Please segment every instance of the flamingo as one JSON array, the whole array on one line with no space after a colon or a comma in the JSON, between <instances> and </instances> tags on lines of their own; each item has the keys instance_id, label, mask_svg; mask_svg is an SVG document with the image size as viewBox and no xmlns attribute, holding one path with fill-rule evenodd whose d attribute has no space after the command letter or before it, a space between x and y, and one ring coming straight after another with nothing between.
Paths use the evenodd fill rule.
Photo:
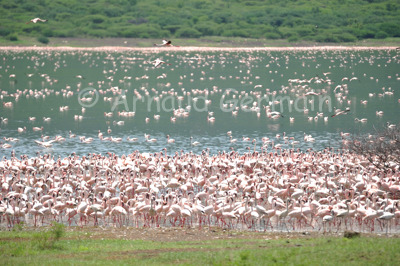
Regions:
<instances>
[{"instance_id":1,"label":"flamingo","mask_svg":"<svg viewBox=\"0 0 400 266\"><path fill-rule=\"evenodd\" d=\"M152 61L149 62L155 66L153 67L157 67L156 68L163 64L169 65L173 65L171 64L166 62L158 58L156 60Z\"/></svg>"},{"instance_id":2,"label":"flamingo","mask_svg":"<svg viewBox=\"0 0 400 266\"><path fill-rule=\"evenodd\" d=\"M138 139L139 138L131 137L128 136L127 139L127 141L132 142L136 142Z\"/></svg>"},{"instance_id":3,"label":"flamingo","mask_svg":"<svg viewBox=\"0 0 400 266\"><path fill-rule=\"evenodd\" d=\"M42 127L33 127L33 131L43 131L44 128Z\"/></svg>"},{"instance_id":4,"label":"flamingo","mask_svg":"<svg viewBox=\"0 0 400 266\"><path fill-rule=\"evenodd\" d=\"M361 119L355 118L355 122L367 123L365 122L367 122L367 118L363 118Z\"/></svg>"},{"instance_id":5,"label":"flamingo","mask_svg":"<svg viewBox=\"0 0 400 266\"><path fill-rule=\"evenodd\" d=\"M154 44L154 46L160 46L158 47L163 46L165 46L163 47L168 46L173 46L171 40L169 40L163 39L161 44ZM178 47L180 46L176 46L174 47Z\"/></svg>"},{"instance_id":6,"label":"flamingo","mask_svg":"<svg viewBox=\"0 0 400 266\"><path fill-rule=\"evenodd\" d=\"M175 139L171 139L169 134L168 136L167 134L167 143L171 144L174 143L175 143Z\"/></svg>"},{"instance_id":7,"label":"flamingo","mask_svg":"<svg viewBox=\"0 0 400 266\"><path fill-rule=\"evenodd\" d=\"M394 124L390 124L388 121L387 123L387 128L389 129L393 129L397 126Z\"/></svg>"},{"instance_id":8,"label":"flamingo","mask_svg":"<svg viewBox=\"0 0 400 266\"><path fill-rule=\"evenodd\" d=\"M334 215L333 210L329 210L330 214L328 214L324 216L323 216L322 220L323 224L324 232L326 231L326 224L329 223L329 224L333 221L334 217Z\"/></svg>"},{"instance_id":9,"label":"flamingo","mask_svg":"<svg viewBox=\"0 0 400 266\"><path fill-rule=\"evenodd\" d=\"M47 22L48 20L47 19L35 18L33 19L32 19L28 22L26 24L32 23L43 22Z\"/></svg>"},{"instance_id":10,"label":"flamingo","mask_svg":"<svg viewBox=\"0 0 400 266\"><path fill-rule=\"evenodd\" d=\"M342 220L346 219L348 217L349 213L349 204L347 200L346 202L346 209L344 210L340 210L336 213L336 217L341 218L340 222L339 222L337 231L338 231L342 223Z\"/></svg>"},{"instance_id":11,"label":"flamingo","mask_svg":"<svg viewBox=\"0 0 400 266\"><path fill-rule=\"evenodd\" d=\"M283 211L277 213L278 220L277 222L281 221L285 226L288 231L285 221L285 220L289 212L289 205L290 199L287 199L286 202L286 209Z\"/></svg>"},{"instance_id":12,"label":"flamingo","mask_svg":"<svg viewBox=\"0 0 400 266\"><path fill-rule=\"evenodd\" d=\"M53 144L51 143L53 143L57 140L52 140L48 141L44 142L46 141L41 141L35 140L35 144L36 142L37 144L46 148L52 147Z\"/></svg>"},{"instance_id":13,"label":"flamingo","mask_svg":"<svg viewBox=\"0 0 400 266\"><path fill-rule=\"evenodd\" d=\"M339 110L334 114L330 116L333 117L334 117L346 114L350 111L350 108L346 108L345 110Z\"/></svg>"},{"instance_id":14,"label":"flamingo","mask_svg":"<svg viewBox=\"0 0 400 266\"><path fill-rule=\"evenodd\" d=\"M150 139L150 135L146 134L144 134L145 138L145 141L148 142L157 142L157 139L153 138Z\"/></svg>"},{"instance_id":15,"label":"flamingo","mask_svg":"<svg viewBox=\"0 0 400 266\"><path fill-rule=\"evenodd\" d=\"M211 123L215 122L215 117L213 117L207 116L207 121Z\"/></svg>"},{"instance_id":16,"label":"flamingo","mask_svg":"<svg viewBox=\"0 0 400 266\"><path fill-rule=\"evenodd\" d=\"M237 139L233 139L232 135L230 135L230 143L236 143L237 141Z\"/></svg>"},{"instance_id":17,"label":"flamingo","mask_svg":"<svg viewBox=\"0 0 400 266\"><path fill-rule=\"evenodd\" d=\"M26 127L20 128L22 127L18 127L18 131L19 133L26 132Z\"/></svg>"},{"instance_id":18,"label":"flamingo","mask_svg":"<svg viewBox=\"0 0 400 266\"><path fill-rule=\"evenodd\" d=\"M201 143L197 141L192 142L194 141L192 141L193 139L192 135L190 138L191 142L191 146L197 146Z\"/></svg>"}]
</instances>

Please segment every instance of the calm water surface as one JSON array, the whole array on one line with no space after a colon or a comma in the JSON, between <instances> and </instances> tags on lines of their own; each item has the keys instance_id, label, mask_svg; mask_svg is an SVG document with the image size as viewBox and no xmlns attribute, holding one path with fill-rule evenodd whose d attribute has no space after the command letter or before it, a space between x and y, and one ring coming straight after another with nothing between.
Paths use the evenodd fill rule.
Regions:
<instances>
[{"instance_id":1,"label":"calm water surface","mask_svg":"<svg viewBox=\"0 0 400 266\"><path fill-rule=\"evenodd\" d=\"M169 154L178 151L192 151L198 153L207 148L212 154L233 149L242 152L261 148L264 139L269 138L266 149L271 150L271 145L281 144L283 148L295 148L320 150L329 147L339 148L341 144L341 132L358 133L372 133L386 126L387 122L398 124L400 120L399 104L399 53L394 50L268 51L170 51L161 49L146 51L1 51L0 71L1 117L8 118L0 124L2 144L12 144L11 148L0 148L0 155L9 157L13 149L17 155L35 156L38 152L66 156L74 152L78 154L114 152L119 155L128 154L136 150L143 152L158 152L166 148ZM35 140L42 141L42 135L53 139L57 136L65 137L64 141L52 143L53 147L45 148L36 144ZM105 137L122 138L122 142L101 141L98 136L99 129ZM160 58L172 65L163 64L156 69L149 61ZM350 108L348 114L331 118L336 109ZM266 110L282 112L275 119L268 116ZM135 112L134 116L126 117L117 114L124 111ZM90 143L81 143L82 136L95 139ZM304 135L310 135L315 139L312 143L304 141ZM144 134L148 134L157 142L146 142ZM167 135L176 140L174 144L167 144ZM232 137L237 142L232 142L226 133L232 131ZM192 146L190 137L199 142L197 146ZM136 142L128 142L126 137L137 138ZM33 127L43 127L43 131L33 131ZM368 119L364 124L355 120L364 118ZM105 117L104 112L112 112L112 117ZM18 129L25 127L26 131L19 134ZM377 116L376 111L383 111L383 116ZM43 121L43 117L51 117L49 122ZM215 117L215 122L209 121L207 117ZM13 143L9 137L20 139ZM60 111L63 106L68 106L68 110ZM30 121L28 117L36 117L36 121ZM70 131L77 136L70 139ZM171 117L176 117L176 122L171 121Z\"/></svg>"}]
</instances>

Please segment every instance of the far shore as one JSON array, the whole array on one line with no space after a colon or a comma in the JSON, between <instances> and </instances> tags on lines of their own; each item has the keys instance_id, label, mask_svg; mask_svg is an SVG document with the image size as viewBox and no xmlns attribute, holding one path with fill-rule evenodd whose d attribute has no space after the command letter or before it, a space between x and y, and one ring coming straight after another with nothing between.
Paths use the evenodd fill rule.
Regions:
<instances>
[{"instance_id":1,"label":"far shore","mask_svg":"<svg viewBox=\"0 0 400 266\"><path fill-rule=\"evenodd\" d=\"M160 39L140 39L118 38L90 39L92 38L49 38L49 43L45 44L38 42L34 37L22 37L17 41L13 42L0 39L0 50L86 50L113 51L155 51L172 50L176 51L180 50L189 51L236 50L332 50L354 50L387 49L385 50L399 49L400 43L400 38L394 38L382 40L364 40L353 43L332 43L302 42L292 43L285 40L250 39L242 38L232 38L212 37L197 39L173 39L172 43L177 46L167 47L158 47L153 44L160 43Z\"/></svg>"},{"instance_id":2,"label":"far shore","mask_svg":"<svg viewBox=\"0 0 400 266\"><path fill-rule=\"evenodd\" d=\"M34 50L43 51L72 51L76 50L91 51L114 51L116 52L133 51L160 52L161 51L204 51L202 52L211 51L283 51L293 51L326 50L397 50L397 47L393 46L370 47L348 46L325 46L303 47L197 47L193 46L181 47L132 47L110 46L92 47L81 47L59 46L55 47L51 46L0 46L0 50L23 51L30 51Z\"/></svg>"}]
</instances>

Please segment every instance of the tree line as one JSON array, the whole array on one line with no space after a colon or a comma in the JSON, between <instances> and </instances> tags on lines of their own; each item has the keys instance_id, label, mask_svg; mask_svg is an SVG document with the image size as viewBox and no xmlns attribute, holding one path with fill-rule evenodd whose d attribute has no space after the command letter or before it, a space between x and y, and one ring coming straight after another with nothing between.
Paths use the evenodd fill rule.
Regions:
<instances>
[{"instance_id":1,"label":"tree line","mask_svg":"<svg viewBox=\"0 0 400 266\"><path fill-rule=\"evenodd\" d=\"M350 42L365 39L383 39L389 37L400 37L400 2L396 0L170 0L166 1L158 0L0 0L0 36L12 40L17 40L19 36L32 36L41 38L54 37L94 37L98 38L111 37L140 38L198 38L210 36L276 39L285 39L292 42L300 41L333 42ZM49 20L45 23L25 24L31 19L37 17Z\"/></svg>"}]
</instances>

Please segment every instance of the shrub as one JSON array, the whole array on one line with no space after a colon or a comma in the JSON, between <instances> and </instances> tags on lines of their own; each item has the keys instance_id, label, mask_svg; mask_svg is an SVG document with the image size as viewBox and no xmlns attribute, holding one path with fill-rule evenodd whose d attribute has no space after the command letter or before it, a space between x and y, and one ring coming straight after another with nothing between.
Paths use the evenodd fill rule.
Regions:
<instances>
[{"instance_id":1,"label":"shrub","mask_svg":"<svg viewBox=\"0 0 400 266\"><path fill-rule=\"evenodd\" d=\"M66 37L70 37L81 36L84 34L83 31L84 28L82 27L76 27L74 28L67 27L63 28L55 29L52 30L53 36L50 37L62 37L60 38ZM48 37L50 36L45 36Z\"/></svg>"},{"instance_id":2,"label":"shrub","mask_svg":"<svg viewBox=\"0 0 400 266\"><path fill-rule=\"evenodd\" d=\"M60 21L68 21L72 16L73 18L73 15L69 13L65 12L59 12L61 13L57 13L55 17L55 20Z\"/></svg>"},{"instance_id":3,"label":"shrub","mask_svg":"<svg viewBox=\"0 0 400 266\"><path fill-rule=\"evenodd\" d=\"M174 34L177 30L181 28L181 25L169 25L162 28L164 28L164 29L169 31L171 34Z\"/></svg>"},{"instance_id":4,"label":"shrub","mask_svg":"<svg viewBox=\"0 0 400 266\"><path fill-rule=\"evenodd\" d=\"M24 227L25 223L24 225L24 221L23 223L22 221L14 225L13 229L11 230L16 231L22 231Z\"/></svg>"},{"instance_id":5,"label":"shrub","mask_svg":"<svg viewBox=\"0 0 400 266\"><path fill-rule=\"evenodd\" d=\"M67 37L72 37L66 32L68 31L64 31L60 30L58 31L54 31L54 32L53 36L56 37L64 38Z\"/></svg>"},{"instance_id":6,"label":"shrub","mask_svg":"<svg viewBox=\"0 0 400 266\"><path fill-rule=\"evenodd\" d=\"M362 235L358 232L349 231L345 231L344 233L344 237L347 238L356 238L361 236Z\"/></svg>"},{"instance_id":7,"label":"shrub","mask_svg":"<svg viewBox=\"0 0 400 266\"><path fill-rule=\"evenodd\" d=\"M41 32L42 28L41 25L36 25L38 24L34 25L30 24L31 25L25 25L27 26L22 29L22 30L27 33L36 32Z\"/></svg>"},{"instance_id":8,"label":"shrub","mask_svg":"<svg viewBox=\"0 0 400 266\"><path fill-rule=\"evenodd\" d=\"M218 11L220 12L215 12L213 15L213 21L218 24L224 23L228 23L233 22L232 13L227 11Z\"/></svg>"},{"instance_id":9,"label":"shrub","mask_svg":"<svg viewBox=\"0 0 400 266\"><path fill-rule=\"evenodd\" d=\"M361 30L357 32L356 33L359 38L375 38L375 31L368 29L365 29Z\"/></svg>"},{"instance_id":10,"label":"shrub","mask_svg":"<svg viewBox=\"0 0 400 266\"><path fill-rule=\"evenodd\" d=\"M294 28L294 29L298 35L303 37L305 36L309 36L314 34L316 29L315 26L311 25L306 25L302 26Z\"/></svg>"},{"instance_id":11,"label":"shrub","mask_svg":"<svg viewBox=\"0 0 400 266\"><path fill-rule=\"evenodd\" d=\"M281 35L275 32L269 32L265 34L265 38L268 39L277 40L275 39L280 39L281 37Z\"/></svg>"},{"instance_id":12,"label":"shrub","mask_svg":"<svg viewBox=\"0 0 400 266\"><path fill-rule=\"evenodd\" d=\"M134 25L127 27L124 29L122 29L120 35L122 35L122 37L133 38L159 38L159 36L165 36L169 33L165 31L160 29L158 25L146 24L142 24L140 25Z\"/></svg>"},{"instance_id":13,"label":"shrub","mask_svg":"<svg viewBox=\"0 0 400 266\"><path fill-rule=\"evenodd\" d=\"M349 33L342 33L342 34L338 36L339 40L343 42L353 42L357 40L357 38L353 35Z\"/></svg>"},{"instance_id":14,"label":"shrub","mask_svg":"<svg viewBox=\"0 0 400 266\"><path fill-rule=\"evenodd\" d=\"M18 41L18 37L16 35L12 34L13 35L9 35L8 38L10 41Z\"/></svg>"},{"instance_id":15,"label":"shrub","mask_svg":"<svg viewBox=\"0 0 400 266\"><path fill-rule=\"evenodd\" d=\"M30 12L34 12L37 7L35 4L31 3L27 2L29 3L25 3L20 6L25 10Z\"/></svg>"},{"instance_id":16,"label":"shrub","mask_svg":"<svg viewBox=\"0 0 400 266\"><path fill-rule=\"evenodd\" d=\"M11 32L11 30L7 28L0 28L0 36L6 36L10 34Z\"/></svg>"},{"instance_id":17,"label":"shrub","mask_svg":"<svg viewBox=\"0 0 400 266\"><path fill-rule=\"evenodd\" d=\"M33 235L33 243L37 248L42 249L52 249L56 247L56 244L65 233L65 226L62 224L53 221L51 229L47 231L38 232Z\"/></svg>"},{"instance_id":18,"label":"shrub","mask_svg":"<svg viewBox=\"0 0 400 266\"><path fill-rule=\"evenodd\" d=\"M96 24L94 23L90 25L90 28L93 29L97 30L98 29L107 29L107 26L104 24Z\"/></svg>"},{"instance_id":19,"label":"shrub","mask_svg":"<svg viewBox=\"0 0 400 266\"><path fill-rule=\"evenodd\" d=\"M282 37L287 38L288 38L293 35L297 35L296 30L292 29L294 28L286 27L281 27L280 26L279 31Z\"/></svg>"},{"instance_id":20,"label":"shrub","mask_svg":"<svg viewBox=\"0 0 400 266\"><path fill-rule=\"evenodd\" d=\"M220 33L220 29L219 25L211 21L203 21L198 23L193 27L197 30L204 36L208 36L219 35Z\"/></svg>"},{"instance_id":21,"label":"shrub","mask_svg":"<svg viewBox=\"0 0 400 266\"><path fill-rule=\"evenodd\" d=\"M56 241L61 240L59 239L65 235L65 226L63 224L55 222L53 222L52 225L51 234L54 240Z\"/></svg>"},{"instance_id":22,"label":"shrub","mask_svg":"<svg viewBox=\"0 0 400 266\"><path fill-rule=\"evenodd\" d=\"M228 30L224 31L222 35L228 37L242 37L246 38L251 36L250 35L248 31L240 29L234 29L232 30Z\"/></svg>"},{"instance_id":23,"label":"shrub","mask_svg":"<svg viewBox=\"0 0 400 266\"><path fill-rule=\"evenodd\" d=\"M400 37L400 26L397 24L389 22L385 23L383 23L379 26L380 30L381 30L387 33L388 36L396 37Z\"/></svg>"},{"instance_id":24,"label":"shrub","mask_svg":"<svg viewBox=\"0 0 400 266\"><path fill-rule=\"evenodd\" d=\"M388 37L388 34L386 32L382 31L378 31L375 35L375 38L378 39L384 39Z\"/></svg>"},{"instance_id":25,"label":"shrub","mask_svg":"<svg viewBox=\"0 0 400 266\"><path fill-rule=\"evenodd\" d=\"M112 32L107 30L101 29L87 29L86 35L93 36L98 38L111 37L115 37L117 36L116 32Z\"/></svg>"},{"instance_id":26,"label":"shrub","mask_svg":"<svg viewBox=\"0 0 400 266\"><path fill-rule=\"evenodd\" d=\"M345 148L348 148L352 152L363 156L378 169L379 169L385 172L392 171L396 171L396 167L398 170L400 163L400 133L399 124L394 128L390 128L386 127L372 135L367 136L363 135L354 135Z\"/></svg>"},{"instance_id":27,"label":"shrub","mask_svg":"<svg viewBox=\"0 0 400 266\"><path fill-rule=\"evenodd\" d=\"M54 32L50 29L46 29L42 31L43 36L48 37L52 37L54 36Z\"/></svg>"},{"instance_id":28,"label":"shrub","mask_svg":"<svg viewBox=\"0 0 400 266\"><path fill-rule=\"evenodd\" d=\"M326 33L328 34L320 34L315 37L315 40L318 42L322 42L335 43L340 42L338 37L337 36L330 33Z\"/></svg>"},{"instance_id":29,"label":"shrub","mask_svg":"<svg viewBox=\"0 0 400 266\"><path fill-rule=\"evenodd\" d=\"M101 15L93 15L88 18L94 23L97 24L103 23L106 19L106 17Z\"/></svg>"},{"instance_id":30,"label":"shrub","mask_svg":"<svg viewBox=\"0 0 400 266\"><path fill-rule=\"evenodd\" d=\"M289 37L288 40L290 42L297 42L299 39L298 35L293 35Z\"/></svg>"},{"instance_id":31,"label":"shrub","mask_svg":"<svg viewBox=\"0 0 400 266\"><path fill-rule=\"evenodd\" d=\"M189 38L197 38L201 36L203 34L197 30L193 28L185 27L183 27L176 31L176 37Z\"/></svg>"},{"instance_id":32,"label":"shrub","mask_svg":"<svg viewBox=\"0 0 400 266\"><path fill-rule=\"evenodd\" d=\"M104 14L108 17L116 17L120 16L125 12L121 9L116 7L109 7L104 9Z\"/></svg>"},{"instance_id":33,"label":"shrub","mask_svg":"<svg viewBox=\"0 0 400 266\"><path fill-rule=\"evenodd\" d=\"M41 43L46 44L50 43L49 42L49 39L45 36L41 36L36 39Z\"/></svg>"}]
</instances>

